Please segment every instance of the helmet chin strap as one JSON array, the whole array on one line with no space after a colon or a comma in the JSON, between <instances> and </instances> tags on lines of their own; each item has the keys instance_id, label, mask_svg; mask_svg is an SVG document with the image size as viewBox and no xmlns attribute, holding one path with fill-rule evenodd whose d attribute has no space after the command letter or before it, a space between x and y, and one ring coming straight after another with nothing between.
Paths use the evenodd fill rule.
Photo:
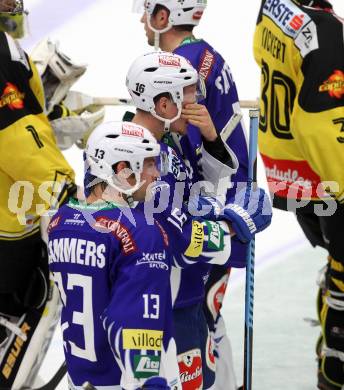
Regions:
<instances>
[{"instance_id":1,"label":"helmet chin strap","mask_svg":"<svg viewBox=\"0 0 344 390\"><path fill-rule=\"evenodd\" d=\"M160 32L154 32L154 47L155 51L159 51L160 45L159 47L160 39Z\"/></svg>"},{"instance_id":2,"label":"helmet chin strap","mask_svg":"<svg viewBox=\"0 0 344 390\"><path fill-rule=\"evenodd\" d=\"M167 26L163 29L159 30L153 27L151 23L151 17L149 13L147 11L146 14L146 18L149 29L153 31L154 33L154 47L156 51L158 51L160 47L160 34L164 33L168 31L173 27L171 23L169 22Z\"/></svg>"},{"instance_id":3,"label":"helmet chin strap","mask_svg":"<svg viewBox=\"0 0 344 390\"><path fill-rule=\"evenodd\" d=\"M177 114L174 118L170 119L164 118L157 114L154 108L151 109L150 112L154 117L164 123L164 132L166 133L170 131L170 127L172 123L179 119L181 115L182 107L180 103L176 103L178 108L178 110Z\"/></svg>"}]
</instances>

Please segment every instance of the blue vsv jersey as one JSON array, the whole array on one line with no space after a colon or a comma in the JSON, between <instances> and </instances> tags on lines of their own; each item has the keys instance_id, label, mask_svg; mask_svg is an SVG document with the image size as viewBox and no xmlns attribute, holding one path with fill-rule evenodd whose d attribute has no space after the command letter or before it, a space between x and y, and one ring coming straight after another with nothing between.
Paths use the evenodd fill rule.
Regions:
<instances>
[{"instance_id":1,"label":"blue vsv jersey","mask_svg":"<svg viewBox=\"0 0 344 390\"><path fill-rule=\"evenodd\" d=\"M184 40L179 47L174 50L174 53L182 56L188 59L204 81L206 86L206 98L201 103L206 106L213 121L218 134L220 134L227 126L234 112L240 112L240 106L236 86L229 66L224 60L221 55L214 50L206 41L196 39L192 37ZM242 120L230 134L226 141L227 146L234 152L239 164L236 173L231 176L232 186L229 182L226 196L226 204L235 196L235 183L247 182L248 174L248 149L243 122ZM215 177L205 177L202 167L202 155L201 151L202 139L199 129L189 124L187 133L180 141L185 157L189 160L194 172L194 180L206 180L213 181ZM235 240L232 247L231 266L244 268L247 246Z\"/></svg>"},{"instance_id":2,"label":"blue vsv jersey","mask_svg":"<svg viewBox=\"0 0 344 390\"><path fill-rule=\"evenodd\" d=\"M205 294L205 283L208 277L212 264L225 264L229 259L231 251L231 239L227 223L210 221L190 215L187 203L190 197L190 190L192 186L191 175L180 154L177 147L173 148L161 141L161 153L166 155L166 159L169 167L168 172L157 185L158 192L153 200L139 206L148 209L152 207L151 202L159 203L160 211L153 215L168 233L172 249L173 263L171 277L172 299L175 308L183 307L202 302ZM158 211L159 206L155 205ZM173 140L169 140L170 145Z\"/></svg>"},{"instance_id":3,"label":"blue vsv jersey","mask_svg":"<svg viewBox=\"0 0 344 390\"><path fill-rule=\"evenodd\" d=\"M171 259L167 233L157 224L148 225L141 210L119 208L112 204L92 205L80 204L72 200L68 205L62 206L49 224L49 264L60 293L63 304L61 320L65 356L70 380L77 389L86 381L90 381L94 386L110 389L121 387L134 390L141 386L149 377L158 376L166 378L171 389L179 389L179 380L176 356L176 348L172 330L170 277Z\"/></svg>"}]
</instances>

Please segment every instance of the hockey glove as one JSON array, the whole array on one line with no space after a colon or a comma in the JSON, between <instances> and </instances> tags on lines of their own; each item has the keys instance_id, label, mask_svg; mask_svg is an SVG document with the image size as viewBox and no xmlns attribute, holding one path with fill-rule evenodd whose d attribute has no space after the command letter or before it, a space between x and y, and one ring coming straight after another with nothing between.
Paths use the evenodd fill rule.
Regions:
<instances>
[{"instance_id":1,"label":"hockey glove","mask_svg":"<svg viewBox=\"0 0 344 390\"><path fill-rule=\"evenodd\" d=\"M270 225L272 216L272 209L270 201L264 190L260 188L254 189L249 184L247 187L237 193L234 200L236 202L227 204L223 210L222 215L218 218L221 220L225 220L231 223L234 231L238 239L243 243L248 242L253 238L255 234L263 230Z\"/></svg>"},{"instance_id":2,"label":"hockey glove","mask_svg":"<svg viewBox=\"0 0 344 390\"><path fill-rule=\"evenodd\" d=\"M55 134L58 146L62 150L70 148L75 142L79 142L80 139L87 139L89 135L104 119L105 113L105 109L100 106L89 107L87 111L82 111L81 113L77 113L69 109L63 102L54 106L53 110L48 117ZM91 111L92 108L95 111Z\"/></svg>"},{"instance_id":3,"label":"hockey glove","mask_svg":"<svg viewBox=\"0 0 344 390\"><path fill-rule=\"evenodd\" d=\"M208 220L215 221L218 219L218 216L223 208L223 204L214 197L208 196L201 196L197 197L191 197L187 203L185 204L190 215L203 218Z\"/></svg>"},{"instance_id":4,"label":"hockey glove","mask_svg":"<svg viewBox=\"0 0 344 390\"><path fill-rule=\"evenodd\" d=\"M161 377L154 377L147 380L142 387L142 390L169 390L170 388L167 384L167 380Z\"/></svg>"}]
</instances>

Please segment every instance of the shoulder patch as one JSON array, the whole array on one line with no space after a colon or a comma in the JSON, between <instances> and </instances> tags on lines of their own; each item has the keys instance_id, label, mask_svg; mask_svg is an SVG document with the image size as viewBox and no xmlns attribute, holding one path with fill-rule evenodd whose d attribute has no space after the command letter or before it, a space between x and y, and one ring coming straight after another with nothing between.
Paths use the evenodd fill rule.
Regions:
<instances>
[{"instance_id":1,"label":"shoulder patch","mask_svg":"<svg viewBox=\"0 0 344 390\"><path fill-rule=\"evenodd\" d=\"M215 56L207 49L205 49L202 55L201 61L199 67L198 72L201 78L206 81L210 74L212 69L215 62Z\"/></svg>"},{"instance_id":2,"label":"shoulder patch","mask_svg":"<svg viewBox=\"0 0 344 390\"><path fill-rule=\"evenodd\" d=\"M305 13L296 5L290 1L286 0L266 0L266 1L263 7L263 14L270 18L284 33L293 39L297 37L302 27L309 23L312 19Z\"/></svg>"},{"instance_id":3,"label":"shoulder patch","mask_svg":"<svg viewBox=\"0 0 344 390\"><path fill-rule=\"evenodd\" d=\"M300 31L298 35L295 40L295 45L299 48L301 56L304 57L312 51L313 51L319 48L319 45L317 32L317 28L316 24L312 21L309 22L311 23L306 24Z\"/></svg>"},{"instance_id":4,"label":"shoulder patch","mask_svg":"<svg viewBox=\"0 0 344 390\"><path fill-rule=\"evenodd\" d=\"M101 216L97 217L94 226L95 228L100 229L99 231L107 232L111 232L121 244L122 252L127 255L137 252L137 247L129 229L121 223L119 221L111 219L105 216Z\"/></svg>"},{"instance_id":5,"label":"shoulder patch","mask_svg":"<svg viewBox=\"0 0 344 390\"><path fill-rule=\"evenodd\" d=\"M52 230L58 226L60 222L61 218L61 216L57 216L56 218L52 219L52 220L49 224L47 230L48 234L50 234Z\"/></svg>"}]
</instances>

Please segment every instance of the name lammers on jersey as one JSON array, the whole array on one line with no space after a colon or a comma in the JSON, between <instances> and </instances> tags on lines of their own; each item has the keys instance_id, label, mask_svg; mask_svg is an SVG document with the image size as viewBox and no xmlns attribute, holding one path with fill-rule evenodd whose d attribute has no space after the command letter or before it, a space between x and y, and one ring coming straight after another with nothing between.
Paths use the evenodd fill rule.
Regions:
<instances>
[{"instance_id":1,"label":"name lammers on jersey","mask_svg":"<svg viewBox=\"0 0 344 390\"><path fill-rule=\"evenodd\" d=\"M262 47L267 51L275 58L279 60L283 63L284 63L285 58L286 44L280 41L277 36L272 33L268 28L264 28L263 30L262 37Z\"/></svg>"},{"instance_id":2,"label":"name lammers on jersey","mask_svg":"<svg viewBox=\"0 0 344 390\"><path fill-rule=\"evenodd\" d=\"M105 254L106 248L104 244L97 245L94 241L72 238L62 238L50 240L48 245L49 257L49 264L58 262L65 263L72 263L85 266L96 267L101 269L104 268L106 260Z\"/></svg>"}]
</instances>

